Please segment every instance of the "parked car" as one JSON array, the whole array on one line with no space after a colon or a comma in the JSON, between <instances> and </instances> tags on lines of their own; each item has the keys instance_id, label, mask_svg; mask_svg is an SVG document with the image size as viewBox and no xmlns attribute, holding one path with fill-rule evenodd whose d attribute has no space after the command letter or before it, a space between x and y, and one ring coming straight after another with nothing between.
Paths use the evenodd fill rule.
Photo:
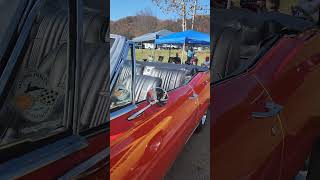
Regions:
<instances>
[{"instance_id":1,"label":"parked car","mask_svg":"<svg viewBox=\"0 0 320 180\"><path fill-rule=\"evenodd\" d=\"M111 179L124 180L163 179L166 173L173 163L185 144L196 129L200 130L205 121L205 117L209 104L210 88L209 90L210 78L208 68L195 66L136 61L135 54L134 44L126 38L118 35L111 35L111 65L110 69L111 83L110 143L110 175Z\"/></svg>"},{"instance_id":2,"label":"parked car","mask_svg":"<svg viewBox=\"0 0 320 180\"><path fill-rule=\"evenodd\" d=\"M270 179L293 180L299 171L304 169L305 161L310 158L310 163L306 163L309 178L313 180L320 179L319 173L320 161L319 157L320 113L319 109L320 105L320 28L308 21L276 12L256 14L252 12L240 9L232 10L223 10L219 9L213 15L213 26L216 30L214 35L215 45L212 62L211 103L211 160L212 164L211 179L236 180L240 179L253 180Z\"/></svg>"},{"instance_id":3,"label":"parked car","mask_svg":"<svg viewBox=\"0 0 320 180\"><path fill-rule=\"evenodd\" d=\"M59 0L55 1L47 0L3 0L0 6L1 17L0 46L0 146L0 179L44 179L48 180L65 179L107 179L108 175L108 130L108 105L109 100L108 87L109 78L108 66L109 46L105 38L108 27L106 12L100 8L108 6L100 1L93 1Z\"/></svg>"}]
</instances>

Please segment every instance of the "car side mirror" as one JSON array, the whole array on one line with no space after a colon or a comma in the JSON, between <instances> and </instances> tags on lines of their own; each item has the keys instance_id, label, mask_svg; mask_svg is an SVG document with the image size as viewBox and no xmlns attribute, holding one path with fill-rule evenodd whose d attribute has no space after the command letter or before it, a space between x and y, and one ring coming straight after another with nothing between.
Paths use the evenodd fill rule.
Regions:
<instances>
[{"instance_id":1,"label":"car side mirror","mask_svg":"<svg viewBox=\"0 0 320 180\"><path fill-rule=\"evenodd\" d=\"M168 95L167 91L159 87L154 88L150 89L147 93L147 97L146 99L151 105L156 104L160 106L165 106L163 105L167 104L168 99Z\"/></svg>"},{"instance_id":2,"label":"car side mirror","mask_svg":"<svg viewBox=\"0 0 320 180\"><path fill-rule=\"evenodd\" d=\"M152 105L156 104L160 106L165 106L163 105L167 104L168 99L168 95L167 91L159 87L158 87L150 89L147 93L146 101L150 103L145 107L136 112L129 117L128 120L132 120L138 117L143 114L143 112L150 108Z\"/></svg>"}]
</instances>

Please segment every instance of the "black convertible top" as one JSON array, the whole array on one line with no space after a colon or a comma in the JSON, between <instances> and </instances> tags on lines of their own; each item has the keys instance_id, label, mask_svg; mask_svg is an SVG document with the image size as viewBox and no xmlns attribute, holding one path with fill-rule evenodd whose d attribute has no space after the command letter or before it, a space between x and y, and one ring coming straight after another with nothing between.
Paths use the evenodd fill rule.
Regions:
<instances>
[{"instance_id":1,"label":"black convertible top","mask_svg":"<svg viewBox=\"0 0 320 180\"><path fill-rule=\"evenodd\" d=\"M277 12L264 12L258 13L245 9L241 8L223 9L218 9L214 8L213 11L213 20L211 25L211 29L213 29L213 33L214 41L224 27L230 24L241 21L245 21L248 25L256 27L261 27L264 22L272 20L278 22L284 26L291 30L298 31L302 31L309 28L314 26L314 23L306 20L300 17L296 17L281 13Z\"/></svg>"}]
</instances>

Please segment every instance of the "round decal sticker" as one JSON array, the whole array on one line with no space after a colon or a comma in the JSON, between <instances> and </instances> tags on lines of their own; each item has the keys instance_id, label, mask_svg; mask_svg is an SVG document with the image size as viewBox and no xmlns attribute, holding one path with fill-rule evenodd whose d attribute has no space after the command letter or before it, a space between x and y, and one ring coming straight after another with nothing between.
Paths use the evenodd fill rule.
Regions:
<instances>
[{"instance_id":1,"label":"round decal sticker","mask_svg":"<svg viewBox=\"0 0 320 180\"><path fill-rule=\"evenodd\" d=\"M58 91L48 87L48 78L44 75L40 73L36 72L28 72L23 75L18 81L16 85L14 94L13 103L16 108L21 112L24 117L33 122L40 122L46 119L51 112L52 112L53 108L58 100L60 94Z\"/></svg>"}]
</instances>

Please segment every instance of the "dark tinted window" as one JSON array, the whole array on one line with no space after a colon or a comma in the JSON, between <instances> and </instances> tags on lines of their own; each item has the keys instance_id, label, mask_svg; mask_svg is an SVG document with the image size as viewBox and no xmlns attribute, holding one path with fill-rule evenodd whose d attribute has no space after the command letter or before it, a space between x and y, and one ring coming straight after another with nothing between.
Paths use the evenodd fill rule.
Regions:
<instances>
[{"instance_id":1,"label":"dark tinted window","mask_svg":"<svg viewBox=\"0 0 320 180\"><path fill-rule=\"evenodd\" d=\"M98 127L106 128L106 124L109 119L108 115L109 109L109 101L110 97L109 88L109 46L107 30L108 28L108 20L103 9L99 9L97 5L101 1L86 1L85 6L83 6L83 16L82 22L83 24L82 29L83 33L82 50L80 61L80 71L81 73L79 78L81 82L79 82L79 106L78 104L79 112L79 125L81 131L92 129ZM113 42L111 39L111 45Z\"/></svg>"},{"instance_id":2,"label":"dark tinted window","mask_svg":"<svg viewBox=\"0 0 320 180\"><path fill-rule=\"evenodd\" d=\"M12 74L6 74L6 76L11 76L12 81L7 82L8 91L2 95L4 102L0 108L0 146L7 145L21 141L35 141L66 130L67 128L64 119L64 105L66 83L65 82L67 57L68 27L68 12L62 7L52 7L46 2L43 7L38 11L29 35L24 48L21 53Z\"/></svg>"}]
</instances>

